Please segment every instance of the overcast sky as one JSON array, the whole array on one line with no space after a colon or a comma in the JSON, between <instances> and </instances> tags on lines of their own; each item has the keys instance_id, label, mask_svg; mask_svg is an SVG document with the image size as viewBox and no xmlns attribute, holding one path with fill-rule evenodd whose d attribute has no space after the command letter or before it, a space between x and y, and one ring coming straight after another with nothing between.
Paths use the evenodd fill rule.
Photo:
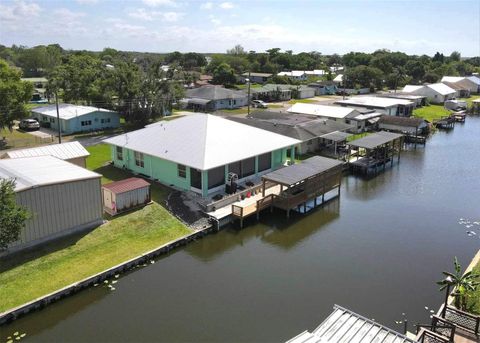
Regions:
<instances>
[{"instance_id":1,"label":"overcast sky","mask_svg":"<svg viewBox=\"0 0 480 343\"><path fill-rule=\"evenodd\" d=\"M382 48L414 54L433 54L438 51L448 54L455 50L461 52L462 56L480 56L480 0L456 0L385 1L259 0L204 1L200 0L131 0L127 1L107 0L0 0L0 44L9 45L14 44L32 46L42 44L59 43L63 48L76 49L101 50L105 47L134 51L167 52L173 51L222 52L240 43L246 50L262 51L274 47L295 51L317 51L326 54L356 51L370 52Z\"/></svg>"}]
</instances>

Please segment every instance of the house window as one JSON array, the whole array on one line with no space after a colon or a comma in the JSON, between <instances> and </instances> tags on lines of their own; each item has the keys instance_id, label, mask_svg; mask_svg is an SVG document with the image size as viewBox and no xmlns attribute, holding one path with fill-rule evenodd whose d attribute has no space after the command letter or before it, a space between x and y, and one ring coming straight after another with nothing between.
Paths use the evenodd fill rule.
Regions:
<instances>
[{"instance_id":1,"label":"house window","mask_svg":"<svg viewBox=\"0 0 480 343\"><path fill-rule=\"evenodd\" d=\"M50 118L50 123L55 123L55 118Z\"/></svg>"},{"instance_id":2,"label":"house window","mask_svg":"<svg viewBox=\"0 0 480 343\"><path fill-rule=\"evenodd\" d=\"M101 119L101 120L102 125L105 121L105 119Z\"/></svg>"},{"instance_id":3,"label":"house window","mask_svg":"<svg viewBox=\"0 0 480 343\"><path fill-rule=\"evenodd\" d=\"M179 164L177 165L178 177L183 178L185 179L186 177L186 166L184 165Z\"/></svg>"},{"instance_id":4,"label":"house window","mask_svg":"<svg viewBox=\"0 0 480 343\"><path fill-rule=\"evenodd\" d=\"M144 167L144 154L139 152L134 152L135 162L136 166L138 166L142 168Z\"/></svg>"},{"instance_id":5,"label":"house window","mask_svg":"<svg viewBox=\"0 0 480 343\"><path fill-rule=\"evenodd\" d=\"M117 158L118 160L123 161L123 148L118 146L116 148L116 152Z\"/></svg>"},{"instance_id":6,"label":"house window","mask_svg":"<svg viewBox=\"0 0 480 343\"><path fill-rule=\"evenodd\" d=\"M81 121L81 126L90 126L92 124L91 120L86 120L88 121Z\"/></svg>"},{"instance_id":7,"label":"house window","mask_svg":"<svg viewBox=\"0 0 480 343\"><path fill-rule=\"evenodd\" d=\"M110 118L106 118L105 121L106 123L110 123Z\"/></svg>"}]
</instances>

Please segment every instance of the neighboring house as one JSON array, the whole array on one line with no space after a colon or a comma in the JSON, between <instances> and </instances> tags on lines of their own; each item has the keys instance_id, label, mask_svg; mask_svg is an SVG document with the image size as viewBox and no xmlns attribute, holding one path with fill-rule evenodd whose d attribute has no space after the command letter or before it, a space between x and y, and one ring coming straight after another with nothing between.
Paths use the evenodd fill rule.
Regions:
<instances>
[{"instance_id":1,"label":"neighboring house","mask_svg":"<svg viewBox=\"0 0 480 343\"><path fill-rule=\"evenodd\" d=\"M200 75L198 80L196 81L195 82L195 87L201 87L206 85L210 85L211 81L213 80L213 76L204 74L203 74L201 75Z\"/></svg>"},{"instance_id":2,"label":"neighboring house","mask_svg":"<svg viewBox=\"0 0 480 343\"><path fill-rule=\"evenodd\" d=\"M337 85L338 86L343 84L343 76L344 78L343 74L339 74L333 79L333 83L334 81Z\"/></svg>"},{"instance_id":3,"label":"neighboring house","mask_svg":"<svg viewBox=\"0 0 480 343\"><path fill-rule=\"evenodd\" d=\"M179 189L200 193L204 197L224 189L228 173L231 172L237 174L240 182L255 178L267 172L283 166L286 162L287 150L293 149L300 141L235 122L213 115L200 113L196 113L169 121L161 121L142 129L107 139L103 142L111 145L113 165L119 168L130 170Z\"/></svg>"},{"instance_id":4,"label":"neighboring house","mask_svg":"<svg viewBox=\"0 0 480 343\"><path fill-rule=\"evenodd\" d=\"M410 94L426 96L430 103L440 104L448 100L455 98L456 92L455 90L442 83L435 83L437 84L419 85L406 85L403 89L402 93L410 93Z\"/></svg>"},{"instance_id":5,"label":"neighboring house","mask_svg":"<svg viewBox=\"0 0 480 343\"><path fill-rule=\"evenodd\" d=\"M308 77L307 73L304 71L292 71L288 72L284 71L285 72L280 72L276 75L281 76L285 76L289 78L290 79L298 81L305 81Z\"/></svg>"},{"instance_id":6,"label":"neighboring house","mask_svg":"<svg viewBox=\"0 0 480 343\"><path fill-rule=\"evenodd\" d=\"M343 100L339 100L334 103L338 105L355 108L361 108L374 110L381 113L389 115L398 116L410 116L413 112L414 107L415 109L415 103L411 101L395 98L388 98L368 96L359 96L357 97L353 97Z\"/></svg>"},{"instance_id":7,"label":"neighboring house","mask_svg":"<svg viewBox=\"0 0 480 343\"><path fill-rule=\"evenodd\" d=\"M60 144L56 144L32 148L26 149L15 150L7 152L1 158L18 158L42 156L52 156L66 161L85 168L86 166L86 159L90 154L79 142L75 141L76 142L69 142Z\"/></svg>"},{"instance_id":8,"label":"neighboring house","mask_svg":"<svg viewBox=\"0 0 480 343\"><path fill-rule=\"evenodd\" d=\"M313 76L314 77L320 77L326 74L327 73L323 70L319 70L315 69L316 70L305 71L305 72L309 77Z\"/></svg>"},{"instance_id":9,"label":"neighboring house","mask_svg":"<svg viewBox=\"0 0 480 343\"><path fill-rule=\"evenodd\" d=\"M248 105L248 98L246 93L229 89L219 86L208 85L199 88L186 90L186 98L180 100L184 107L197 111L214 111L224 109L232 109L242 107Z\"/></svg>"},{"instance_id":10,"label":"neighboring house","mask_svg":"<svg viewBox=\"0 0 480 343\"><path fill-rule=\"evenodd\" d=\"M390 92L388 93L382 93L377 95L377 97L386 98L402 99L414 102L415 106L415 107L419 107L427 105L426 104L426 96L416 95L415 95L408 93L399 92L393 93L394 92Z\"/></svg>"},{"instance_id":11,"label":"neighboring house","mask_svg":"<svg viewBox=\"0 0 480 343\"><path fill-rule=\"evenodd\" d=\"M347 108L339 106L334 106L311 104L297 103L287 110L290 113L294 113L315 116L345 123L345 124L352 125L350 131L357 132L363 132L370 126L374 124L383 113L379 113L371 110L363 111L361 109Z\"/></svg>"},{"instance_id":12,"label":"neighboring house","mask_svg":"<svg viewBox=\"0 0 480 343\"><path fill-rule=\"evenodd\" d=\"M351 126L344 123L335 121L328 119L319 119L318 117L306 116L283 112L263 111L255 111L247 117L229 116L228 119L244 124L299 140L300 141L295 148L295 155L301 155L318 151L322 145L322 137L333 132L344 131L351 129Z\"/></svg>"},{"instance_id":13,"label":"neighboring house","mask_svg":"<svg viewBox=\"0 0 480 343\"><path fill-rule=\"evenodd\" d=\"M242 80L242 82L246 82L246 79L249 79L251 83L258 83L262 84L268 81L268 79L273 75L270 73L264 73L250 72L252 73L245 72L247 73L243 73L241 78Z\"/></svg>"},{"instance_id":14,"label":"neighboring house","mask_svg":"<svg viewBox=\"0 0 480 343\"><path fill-rule=\"evenodd\" d=\"M251 98L255 100L257 99L267 101L286 101L292 99L292 98L297 99L310 98L315 96L315 89L313 88L302 85L271 84L267 84L259 88L251 88Z\"/></svg>"},{"instance_id":15,"label":"neighboring house","mask_svg":"<svg viewBox=\"0 0 480 343\"><path fill-rule=\"evenodd\" d=\"M313 88L315 91L315 95L334 95L337 91L337 86L335 82L331 81L324 81L320 82L317 82L308 84L308 87Z\"/></svg>"},{"instance_id":16,"label":"neighboring house","mask_svg":"<svg viewBox=\"0 0 480 343\"><path fill-rule=\"evenodd\" d=\"M35 77L31 78L21 78L22 81L26 81L32 83L34 86L34 92L31 99L31 102L41 102L41 101L46 99L46 90L48 82L48 79L43 77Z\"/></svg>"},{"instance_id":17,"label":"neighboring house","mask_svg":"<svg viewBox=\"0 0 480 343\"><path fill-rule=\"evenodd\" d=\"M446 84L450 86L452 84L458 85L464 89L468 89L471 93L480 93L480 78L479 78L475 76L466 76L460 77L462 76L456 77L458 76L444 76L441 80L441 82Z\"/></svg>"},{"instance_id":18,"label":"neighboring house","mask_svg":"<svg viewBox=\"0 0 480 343\"><path fill-rule=\"evenodd\" d=\"M31 157L0 160L0 178L7 179L15 178L16 182L15 190L17 203L27 209L31 215L20 235L20 239L10 246L10 251L18 250L48 241L77 231L90 229L102 224L101 175L75 165L52 156Z\"/></svg>"},{"instance_id":19,"label":"neighboring house","mask_svg":"<svg viewBox=\"0 0 480 343\"><path fill-rule=\"evenodd\" d=\"M428 122L421 118L411 117L402 117L383 115L378 122L378 127L380 130L384 130L413 135L423 134L427 132L429 128Z\"/></svg>"},{"instance_id":20,"label":"neighboring house","mask_svg":"<svg viewBox=\"0 0 480 343\"><path fill-rule=\"evenodd\" d=\"M455 90L456 92L455 96L458 98L465 98L470 97L471 92L469 87L461 83L455 83L446 81L442 81L442 83Z\"/></svg>"},{"instance_id":21,"label":"neighboring house","mask_svg":"<svg viewBox=\"0 0 480 343\"><path fill-rule=\"evenodd\" d=\"M120 115L116 112L110 110L88 106L83 106L68 104L59 104L59 110L60 126L62 133L67 134L89 131L116 128L120 126ZM58 121L56 108L55 104L43 107L38 107L31 110L31 117L37 119L42 127L47 127L58 131Z\"/></svg>"}]
</instances>

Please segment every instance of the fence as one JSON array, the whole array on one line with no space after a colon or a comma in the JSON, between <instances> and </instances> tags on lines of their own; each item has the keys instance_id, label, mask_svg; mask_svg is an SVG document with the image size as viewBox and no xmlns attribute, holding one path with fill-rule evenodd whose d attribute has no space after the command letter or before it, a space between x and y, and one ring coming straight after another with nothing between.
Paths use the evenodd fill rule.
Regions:
<instances>
[{"instance_id":1,"label":"fence","mask_svg":"<svg viewBox=\"0 0 480 343\"><path fill-rule=\"evenodd\" d=\"M52 136L48 137L40 137L31 135L31 137L25 138L12 138L0 137L0 150L15 148L21 148L38 146L39 145L53 143L56 138Z\"/></svg>"}]
</instances>

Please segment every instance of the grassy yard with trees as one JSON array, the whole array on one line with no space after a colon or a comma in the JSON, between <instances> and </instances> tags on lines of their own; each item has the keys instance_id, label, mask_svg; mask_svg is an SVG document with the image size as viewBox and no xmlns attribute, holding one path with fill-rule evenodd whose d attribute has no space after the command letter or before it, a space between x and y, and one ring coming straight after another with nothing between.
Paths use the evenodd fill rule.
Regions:
<instances>
[{"instance_id":1,"label":"grassy yard with trees","mask_svg":"<svg viewBox=\"0 0 480 343\"><path fill-rule=\"evenodd\" d=\"M151 189L153 203L139 210L131 212L115 217L105 224L83 236L75 242L60 250L54 251L6 270L0 273L0 312L4 311L47 294L65 286L102 271L175 239L191 233L190 229L172 215L163 207L169 190L159 184L152 184ZM101 183L105 183L133 176L108 164L110 157L110 149L108 145L100 144L87 148L91 154L87 161L87 168L103 175Z\"/></svg>"}]
</instances>

